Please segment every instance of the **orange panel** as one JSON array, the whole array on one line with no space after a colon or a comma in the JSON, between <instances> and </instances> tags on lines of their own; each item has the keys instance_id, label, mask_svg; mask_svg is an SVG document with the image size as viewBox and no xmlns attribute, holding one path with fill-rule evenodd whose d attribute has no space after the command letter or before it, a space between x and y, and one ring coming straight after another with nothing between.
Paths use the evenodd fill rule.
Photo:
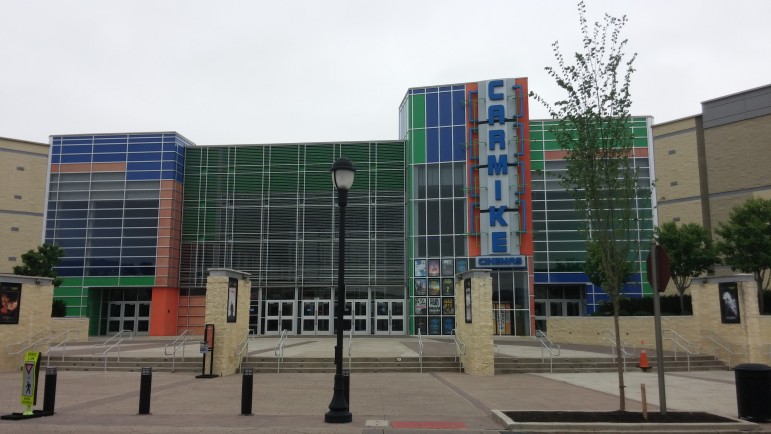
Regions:
<instances>
[{"instance_id":1,"label":"orange panel","mask_svg":"<svg viewBox=\"0 0 771 434\"><path fill-rule=\"evenodd\" d=\"M150 327L150 336L173 336L177 334L178 302L179 289L172 287L153 287L152 292Z\"/></svg>"},{"instance_id":2,"label":"orange panel","mask_svg":"<svg viewBox=\"0 0 771 434\"><path fill-rule=\"evenodd\" d=\"M163 219L169 219L169 220L168 224L170 225L172 217L176 214L174 210L169 208L165 208L161 207L159 211L159 217ZM166 200L162 200L162 202L164 201Z\"/></svg>"},{"instance_id":3,"label":"orange panel","mask_svg":"<svg viewBox=\"0 0 771 434\"><path fill-rule=\"evenodd\" d=\"M470 234L479 233L478 223L480 218L478 208L474 208L473 204L478 203L478 199L472 198L471 194L478 194L479 181L478 180L478 170L474 171L469 170L467 174L467 186L475 185L477 188L473 192L469 189L467 198L469 206L468 219L469 225L468 230ZM467 167L470 168L479 162L471 159L472 151L478 157L478 132L473 132L470 137L471 143L469 143L470 150L467 154ZM469 256L473 257L481 255L481 245L479 235L470 235L468 239ZM471 131L477 125L472 121L478 117L478 96L473 96L470 107L473 112L470 117L467 110L467 131ZM467 83L466 86L467 97L469 97L469 92L478 90L478 83ZM472 221L477 222L472 225Z\"/></svg>"},{"instance_id":4,"label":"orange panel","mask_svg":"<svg viewBox=\"0 0 771 434\"><path fill-rule=\"evenodd\" d=\"M158 237L161 238L166 237L166 238L171 236L171 229L167 227L159 227L158 232Z\"/></svg>"},{"instance_id":5,"label":"orange panel","mask_svg":"<svg viewBox=\"0 0 771 434\"><path fill-rule=\"evenodd\" d=\"M205 316L205 311L206 307L204 306L190 306L189 309L189 314L192 316Z\"/></svg>"},{"instance_id":6,"label":"orange panel","mask_svg":"<svg viewBox=\"0 0 771 434\"><path fill-rule=\"evenodd\" d=\"M531 161L529 114L528 85L528 78L518 78L514 81L522 87L522 97L523 101L522 108L522 126L524 134L523 162L524 186L532 186L531 167ZM526 222L528 226L522 235L520 241L520 253L529 256L532 261L532 257L534 250L532 219L532 192L531 188L525 188L523 196L521 198L523 202L528 205L525 210L525 215L519 221ZM534 279L530 278L531 285ZM530 269L532 271L532 263ZM532 295L532 287L530 292Z\"/></svg>"}]
</instances>

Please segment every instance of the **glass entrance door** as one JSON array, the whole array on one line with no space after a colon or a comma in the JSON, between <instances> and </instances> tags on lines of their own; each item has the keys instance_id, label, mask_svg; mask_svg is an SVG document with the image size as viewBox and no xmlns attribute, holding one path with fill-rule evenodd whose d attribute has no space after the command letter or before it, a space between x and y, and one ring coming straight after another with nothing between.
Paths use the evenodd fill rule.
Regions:
<instances>
[{"instance_id":1,"label":"glass entrance door","mask_svg":"<svg viewBox=\"0 0 771 434\"><path fill-rule=\"evenodd\" d=\"M349 331L352 323L354 328L354 334L369 334L369 321L370 317L368 300L353 300L351 301L346 301L346 307L344 311L344 330Z\"/></svg>"},{"instance_id":2,"label":"glass entrance door","mask_svg":"<svg viewBox=\"0 0 771 434\"><path fill-rule=\"evenodd\" d=\"M404 334L405 312L405 304L404 300L375 300L375 334L382 334L386 335L395 334Z\"/></svg>"},{"instance_id":3,"label":"glass entrance door","mask_svg":"<svg viewBox=\"0 0 771 434\"><path fill-rule=\"evenodd\" d=\"M150 311L150 302L120 301L112 301L108 303L107 334L115 334L127 329L137 335L145 335L149 334Z\"/></svg>"},{"instance_id":4,"label":"glass entrance door","mask_svg":"<svg viewBox=\"0 0 771 434\"><path fill-rule=\"evenodd\" d=\"M302 311L301 330L301 334L322 334L326 335L331 334L330 324L331 322L331 313L330 309L331 303L329 300L320 300L317 298L313 300L304 300L301 302L303 307Z\"/></svg>"},{"instance_id":5,"label":"glass entrance door","mask_svg":"<svg viewBox=\"0 0 771 434\"><path fill-rule=\"evenodd\" d=\"M267 335L277 335L283 330L287 330L289 334L295 334L295 301L279 300L269 300L265 302L265 320L264 333Z\"/></svg>"}]
</instances>

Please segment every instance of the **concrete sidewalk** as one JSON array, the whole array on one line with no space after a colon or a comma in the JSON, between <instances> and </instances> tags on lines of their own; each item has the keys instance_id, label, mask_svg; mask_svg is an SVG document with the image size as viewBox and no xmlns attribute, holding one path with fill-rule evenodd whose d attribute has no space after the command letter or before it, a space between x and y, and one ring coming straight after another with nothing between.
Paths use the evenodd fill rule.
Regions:
<instances>
[{"instance_id":1,"label":"concrete sidewalk","mask_svg":"<svg viewBox=\"0 0 771 434\"><path fill-rule=\"evenodd\" d=\"M255 374L254 379L253 416L240 416L242 375L197 380L192 373L154 373L152 381L151 415L138 415L140 373L59 371L58 376L55 415L22 421L0 420L0 433L113 433L136 432L170 433L275 432L332 433L377 433L444 432L440 430L396 429L400 422L432 422L441 426L466 428L447 432L470 433L497 433L506 429L492 417L492 410L561 410L612 411L619 408L617 373L515 374L479 377L458 373L354 373L351 378L351 403L352 423L339 425L325 424L324 417L333 394L333 374ZM733 418L738 417L733 373L729 370L666 374L667 403L670 411L702 411ZM352 354L382 357L403 357L415 355L416 339L407 335L388 338L354 338ZM625 376L628 411L641 411L640 384L646 384L649 411L658 411L657 376L655 372L644 373L630 369ZM284 357L332 357L334 337L292 337L287 342ZM20 402L21 372L0 373L0 415L23 411ZM149 340L138 339L123 347L121 358L163 355L163 344L151 345ZM540 357L540 348L525 341L505 340L499 343L498 353L523 357ZM254 338L250 344L250 354L271 358L277 338ZM426 339L426 349L440 355L455 354L453 341ZM607 348L563 349L563 356L585 356L608 357ZM42 409L44 384L42 370L37 409ZM67 351L90 353L91 342ZM197 344L186 350L188 357L197 355ZM771 424L763 424L760 429L771 433Z\"/></svg>"},{"instance_id":2,"label":"concrete sidewalk","mask_svg":"<svg viewBox=\"0 0 771 434\"><path fill-rule=\"evenodd\" d=\"M381 373L357 374L351 377L351 403L352 423L340 425L325 424L323 420L332 396L333 374L258 374L254 376L253 416L241 416L241 375L199 380L189 373L155 373L152 380L151 415L138 415L140 374L134 373L62 372L58 374L55 416L20 421L0 420L0 432L89 433L159 432L164 433L217 432L304 432L313 433L408 432L387 427L395 422L422 421L463 423L466 432L475 433L504 431L503 427L491 417L492 410L581 410L609 411L618 409L617 374L580 374L500 375L493 377L475 377L458 373L425 374ZM698 372L694 373L666 375L668 410L704 411L730 417L737 415L732 372ZM656 374L630 373L625 376L627 384L627 411L640 411L639 383L647 383L649 403L657 402ZM19 402L20 373L2 373L0 377L0 387L5 391L0 399L0 413L20 412L22 407ZM43 385L41 380L37 409L41 408ZM771 424L762 427L771 433Z\"/></svg>"}]
</instances>

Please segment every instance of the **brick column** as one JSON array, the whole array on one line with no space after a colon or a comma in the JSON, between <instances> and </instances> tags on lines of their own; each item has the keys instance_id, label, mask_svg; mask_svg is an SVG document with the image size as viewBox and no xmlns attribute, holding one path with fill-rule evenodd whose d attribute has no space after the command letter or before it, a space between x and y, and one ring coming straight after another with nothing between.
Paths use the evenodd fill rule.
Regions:
<instances>
[{"instance_id":1,"label":"brick column","mask_svg":"<svg viewBox=\"0 0 771 434\"><path fill-rule=\"evenodd\" d=\"M465 353L461 357L465 372L470 375L481 376L494 376L494 356L493 337L494 333L492 299L492 280L489 270L474 269L463 273L457 276L456 287L456 334L465 345Z\"/></svg>"},{"instance_id":2,"label":"brick column","mask_svg":"<svg viewBox=\"0 0 771 434\"><path fill-rule=\"evenodd\" d=\"M214 343L214 355L212 374L217 375L230 375L235 373L239 363L239 357L235 355L236 348L249 330L249 312L251 285L248 273L238 271L230 269L210 269L206 289L206 301L205 324L214 324L215 328ZM231 293L231 288L234 289L235 299ZM236 322L227 322L234 319ZM234 302L232 307L229 302ZM231 285L232 281L235 285Z\"/></svg>"}]
</instances>

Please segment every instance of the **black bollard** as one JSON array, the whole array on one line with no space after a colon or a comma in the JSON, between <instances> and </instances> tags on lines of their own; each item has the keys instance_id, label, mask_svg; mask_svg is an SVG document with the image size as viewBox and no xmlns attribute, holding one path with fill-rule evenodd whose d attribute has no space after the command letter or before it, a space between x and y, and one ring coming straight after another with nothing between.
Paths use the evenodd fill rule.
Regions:
<instances>
[{"instance_id":1,"label":"black bollard","mask_svg":"<svg viewBox=\"0 0 771 434\"><path fill-rule=\"evenodd\" d=\"M139 404L139 415L145 415L150 414L151 389L152 377L152 367L142 367L141 370L140 395Z\"/></svg>"},{"instance_id":2,"label":"black bollard","mask_svg":"<svg viewBox=\"0 0 771 434\"><path fill-rule=\"evenodd\" d=\"M345 389L345 397L347 405L346 410L346 411L350 411L350 370L348 369L343 369L342 372Z\"/></svg>"},{"instance_id":3,"label":"black bollard","mask_svg":"<svg viewBox=\"0 0 771 434\"><path fill-rule=\"evenodd\" d=\"M243 368L242 384L241 415L252 415L252 408L253 386L253 368Z\"/></svg>"},{"instance_id":4,"label":"black bollard","mask_svg":"<svg viewBox=\"0 0 771 434\"><path fill-rule=\"evenodd\" d=\"M57 374L57 368L46 368L46 374L44 394L43 414L47 416L54 414L55 400L56 396Z\"/></svg>"}]
</instances>

